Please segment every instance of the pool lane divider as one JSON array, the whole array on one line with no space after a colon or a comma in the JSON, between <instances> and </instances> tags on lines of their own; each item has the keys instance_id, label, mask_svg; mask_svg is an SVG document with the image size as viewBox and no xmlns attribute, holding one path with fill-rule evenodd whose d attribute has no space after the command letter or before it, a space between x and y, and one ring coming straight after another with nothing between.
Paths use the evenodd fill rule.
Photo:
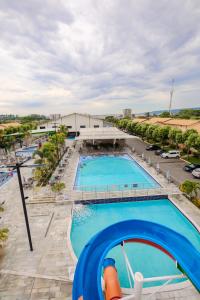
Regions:
<instances>
[{"instance_id":1,"label":"pool lane divider","mask_svg":"<svg viewBox=\"0 0 200 300\"><path fill-rule=\"evenodd\" d=\"M72 299L75 300L105 300L102 288L101 279L103 262L108 252L114 247L121 244L124 241L134 239L145 241L153 246L155 244L173 258L191 281L198 291L200 292L200 253L184 236L169 228L159 224L147 221L137 220L128 220L114 224L104 229L91 238L84 248L78 260L74 277Z\"/></svg>"}]
</instances>

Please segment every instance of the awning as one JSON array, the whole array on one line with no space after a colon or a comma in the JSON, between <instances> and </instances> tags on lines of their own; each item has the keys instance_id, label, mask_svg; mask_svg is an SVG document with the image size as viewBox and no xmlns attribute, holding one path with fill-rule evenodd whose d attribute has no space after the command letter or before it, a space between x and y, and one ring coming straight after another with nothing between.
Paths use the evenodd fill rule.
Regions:
<instances>
[{"instance_id":1,"label":"awning","mask_svg":"<svg viewBox=\"0 0 200 300\"><path fill-rule=\"evenodd\" d=\"M101 128L85 128L80 130L80 135L74 139L77 140L116 140L133 139L138 138L138 137L131 135L128 134L120 130L115 127L103 127Z\"/></svg>"}]
</instances>

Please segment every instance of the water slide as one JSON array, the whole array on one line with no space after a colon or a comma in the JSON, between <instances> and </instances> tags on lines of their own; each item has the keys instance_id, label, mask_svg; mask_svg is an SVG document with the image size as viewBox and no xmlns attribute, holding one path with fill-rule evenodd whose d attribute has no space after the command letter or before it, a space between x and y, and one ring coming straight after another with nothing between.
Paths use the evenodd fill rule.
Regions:
<instances>
[{"instance_id":1,"label":"water slide","mask_svg":"<svg viewBox=\"0 0 200 300\"><path fill-rule=\"evenodd\" d=\"M118 245L123 241L130 240L134 241L134 239L139 242L145 242L150 245L155 245L175 260L199 292L200 292L200 252L182 235L164 226L152 222L137 220L128 220L114 224L97 233L87 244L84 248L79 258L76 268L73 285L73 300L83 299L84 300L104 300L104 295L103 295L101 282L102 266L105 258L110 249Z\"/></svg>"}]
</instances>

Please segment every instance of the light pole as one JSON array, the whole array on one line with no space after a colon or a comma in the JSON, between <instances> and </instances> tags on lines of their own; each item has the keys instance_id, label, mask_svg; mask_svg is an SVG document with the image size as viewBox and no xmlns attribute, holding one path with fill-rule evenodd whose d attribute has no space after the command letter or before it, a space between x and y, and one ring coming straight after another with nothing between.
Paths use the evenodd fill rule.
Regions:
<instances>
[{"instance_id":1,"label":"light pole","mask_svg":"<svg viewBox=\"0 0 200 300\"><path fill-rule=\"evenodd\" d=\"M25 197L23 187L21 175L21 173L20 169L23 168L32 168L42 166L44 166L44 164L40 164L24 165L23 164L29 160L27 158L26 160L20 163L16 163L15 165L9 165L1 167L3 168L12 168L17 171L18 180L20 192L22 203L24 215L26 227L28 239L29 243L30 251L33 251L33 248L31 235L29 223L27 210L26 208L26 204L25 200L29 197Z\"/></svg>"},{"instance_id":2,"label":"light pole","mask_svg":"<svg viewBox=\"0 0 200 300\"><path fill-rule=\"evenodd\" d=\"M18 163L16 164L16 168L18 179L18 180L20 191L22 203L24 215L26 227L29 243L30 249L30 251L33 251L33 249L31 235L29 223L27 211L26 206L24 193L22 181L21 176L20 167L25 167L27 166L23 166Z\"/></svg>"},{"instance_id":3,"label":"light pole","mask_svg":"<svg viewBox=\"0 0 200 300\"><path fill-rule=\"evenodd\" d=\"M174 79L172 79L172 84L170 92L170 98L169 111L170 116L171 115L172 101L174 90Z\"/></svg>"}]
</instances>

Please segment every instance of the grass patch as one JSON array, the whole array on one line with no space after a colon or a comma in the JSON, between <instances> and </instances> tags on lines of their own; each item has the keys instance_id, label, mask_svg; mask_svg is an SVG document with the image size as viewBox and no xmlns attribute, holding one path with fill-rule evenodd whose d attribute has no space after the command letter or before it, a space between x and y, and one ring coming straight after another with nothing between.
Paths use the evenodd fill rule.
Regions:
<instances>
[{"instance_id":1,"label":"grass patch","mask_svg":"<svg viewBox=\"0 0 200 300\"><path fill-rule=\"evenodd\" d=\"M199 157L189 156L190 157L186 156L182 156L182 158L190 163L195 164L200 164L200 158Z\"/></svg>"}]
</instances>

